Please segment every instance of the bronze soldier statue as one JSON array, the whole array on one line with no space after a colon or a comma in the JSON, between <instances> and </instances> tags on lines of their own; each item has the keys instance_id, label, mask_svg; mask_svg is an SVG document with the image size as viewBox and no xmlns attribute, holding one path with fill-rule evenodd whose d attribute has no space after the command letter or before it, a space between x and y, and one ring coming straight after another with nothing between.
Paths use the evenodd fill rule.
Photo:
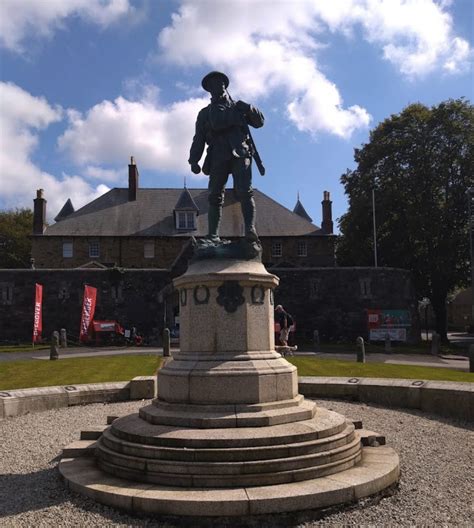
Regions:
<instances>
[{"instance_id":1,"label":"bronze soldier statue","mask_svg":"<svg viewBox=\"0 0 474 528\"><path fill-rule=\"evenodd\" d=\"M203 173L210 176L209 187L208 239L219 242L219 229L226 185L229 175L232 174L237 197L240 202L245 228L245 237L252 242L259 241L255 226L255 205L251 180L251 166L253 157L262 175L264 169L247 125L259 128L264 125L264 116L258 109L242 101L234 102L227 91L229 80L227 75L213 70L202 79L202 87L211 94L211 103L200 111L197 117L195 133L190 151L189 162L193 173L198 174L201 170L199 163L206 144L208 145L206 156L202 169Z\"/></svg>"}]
</instances>

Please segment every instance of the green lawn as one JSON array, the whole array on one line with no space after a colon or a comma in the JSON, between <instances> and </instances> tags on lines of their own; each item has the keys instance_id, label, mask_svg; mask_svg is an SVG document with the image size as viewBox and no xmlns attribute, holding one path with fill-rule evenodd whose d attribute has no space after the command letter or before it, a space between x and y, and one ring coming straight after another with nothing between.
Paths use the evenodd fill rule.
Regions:
<instances>
[{"instance_id":1,"label":"green lawn","mask_svg":"<svg viewBox=\"0 0 474 528\"><path fill-rule=\"evenodd\" d=\"M0 363L0 390L34 387L115 381L126 381L140 375L154 375L162 359L153 354L148 355L130 355L61 359L57 361L38 360L9 361ZM304 357L290 357L288 361L297 366L299 376L369 377L461 381L474 382L474 374L457 371L451 369L377 363L369 363L363 364L355 362Z\"/></svg>"},{"instance_id":2,"label":"green lawn","mask_svg":"<svg viewBox=\"0 0 474 528\"><path fill-rule=\"evenodd\" d=\"M352 361L347 361L327 359L318 359L307 357L289 357L288 360L297 367L299 376L317 376L350 377L392 378L434 380L455 381L474 382L474 373L469 373L443 368L402 365L396 365L372 362L363 364Z\"/></svg>"},{"instance_id":3,"label":"green lawn","mask_svg":"<svg viewBox=\"0 0 474 528\"><path fill-rule=\"evenodd\" d=\"M0 362L0 390L35 387L118 381L127 381L136 376L154 375L161 361L155 354L137 356L127 355L62 359L54 361L46 360L25 360Z\"/></svg>"}]
</instances>

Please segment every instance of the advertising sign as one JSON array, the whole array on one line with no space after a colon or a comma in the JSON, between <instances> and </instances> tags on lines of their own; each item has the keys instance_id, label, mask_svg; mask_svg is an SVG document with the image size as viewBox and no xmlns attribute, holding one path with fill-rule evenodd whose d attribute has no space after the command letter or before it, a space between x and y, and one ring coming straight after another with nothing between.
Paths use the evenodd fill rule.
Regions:
<instances>
[{"instance_id":1,"label":"advertising sign","mask_svg":"<svg viewBox=\"0 0 474 528\"><path fill-rule=\"evenodd\" d=\"M97 289L91 286L85 285L84 292L82 312L81 320L79 337L80 341L88 341L88 336L89 330L94 316L96 303Z\"/></svg>"},{"instance_id":2,"label":"advertising sign","mask_svg":"<svg viewBox=\"0 0 474 528\"><path fill-rule=\"evenodd\" d=\"M43 285L36 283L35 286L35 293L34 314L33 335L32 339L33 343L35 343L41 340L42 328L42 307Z\"/></svg>"},{"instance_id":3,"label":"advertising sign","mask_svg":"<svg viewBox=\"0 0 474 528\"><path fill-rule=\"evenodd\" d=\"M381 341L385 340L387 333L392 341L406 341L407 337L407 329L409 329L411 325L411 321L410 312L407 310L392 310L381 309L377 310L368 310L368 318L369 338L373 341Z\"/></svg>"}]
</instances>

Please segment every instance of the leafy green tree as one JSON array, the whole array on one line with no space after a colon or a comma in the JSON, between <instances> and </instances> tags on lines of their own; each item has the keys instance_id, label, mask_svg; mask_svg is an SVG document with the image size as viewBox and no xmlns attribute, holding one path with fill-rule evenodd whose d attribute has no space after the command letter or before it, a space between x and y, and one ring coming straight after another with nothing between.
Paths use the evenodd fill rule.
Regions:
<instances>
[{"instance_id":1,"label":"leafy green tree","mask_svg":"<svg viewBox=\"0 0 474 528\"><path fill-rule=\"evenodd\" d=\"M0 268L27 268L30 266L31 246L31 241L29 237L32 233L33 219L33 212L29 209L17 209L13 211L0 211Z\"/></svg>"},{"instance_id":2,"label":"leafy green tree","mask_svg":"<svg viewBox=\"0 0 474 528\"><path fill-rule=\"evenodd\" d=\"M343 265L374 265L372 210L371 193L374 188L377 231L378 265L405 268L413 270L418 296L430 298L436 318L436 329L443 339L447 339L446 314L446 297L454 288L467 283L469 275L469 240L467 188L474 185L474 108L465 98L449 100L430 108L418 103L408 106L399 114L393 115L378 125L370 134L370 141L355 151L356 169L342 175L341 180L349 199L349 210L339 221L342 235L338 245L338 264Z\"/></svg>"}]
</instances>

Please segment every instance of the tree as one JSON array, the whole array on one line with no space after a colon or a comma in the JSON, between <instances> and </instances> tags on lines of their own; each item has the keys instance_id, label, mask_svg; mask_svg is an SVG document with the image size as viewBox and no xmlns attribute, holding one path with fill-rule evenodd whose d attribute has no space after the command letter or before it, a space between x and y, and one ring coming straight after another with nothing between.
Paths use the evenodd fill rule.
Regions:
<instances>
[{"instance_id":1,"label":"tree","mask_svg":"<svg viewBox=\"0 0 474 528\"><path fill-rule=\"evenodd\" d=\"M33 219L33 212L29 209L17 209L13 211L0 211L0 268L26 268L30 266L31 248L31 241L29 237L32 233Z\"/></svg>"},{"instance_id":2,"label":"tree","mask_svg":"<svg viewBox=\"0 0 474 528\"><path fill-rule=\"evenodd\" d=\"M399 114L393 115L378 125L370 134L370 141L355 151L356 169L342 175L341 180L349 199L349 210L339 221L342 235L338 245L338 261L340 265L374 265L371 192L374 188L377 231L377 249L379 265L412 269L418 296L430 298L436 318L436 331L447 340L446 296L456 287L467 283L469 275L469 248L467 188L474 184L474 108L465 98L455 100L449 100L431 108L418 103L408 106Z\"/></svg>"}]
</instances>

